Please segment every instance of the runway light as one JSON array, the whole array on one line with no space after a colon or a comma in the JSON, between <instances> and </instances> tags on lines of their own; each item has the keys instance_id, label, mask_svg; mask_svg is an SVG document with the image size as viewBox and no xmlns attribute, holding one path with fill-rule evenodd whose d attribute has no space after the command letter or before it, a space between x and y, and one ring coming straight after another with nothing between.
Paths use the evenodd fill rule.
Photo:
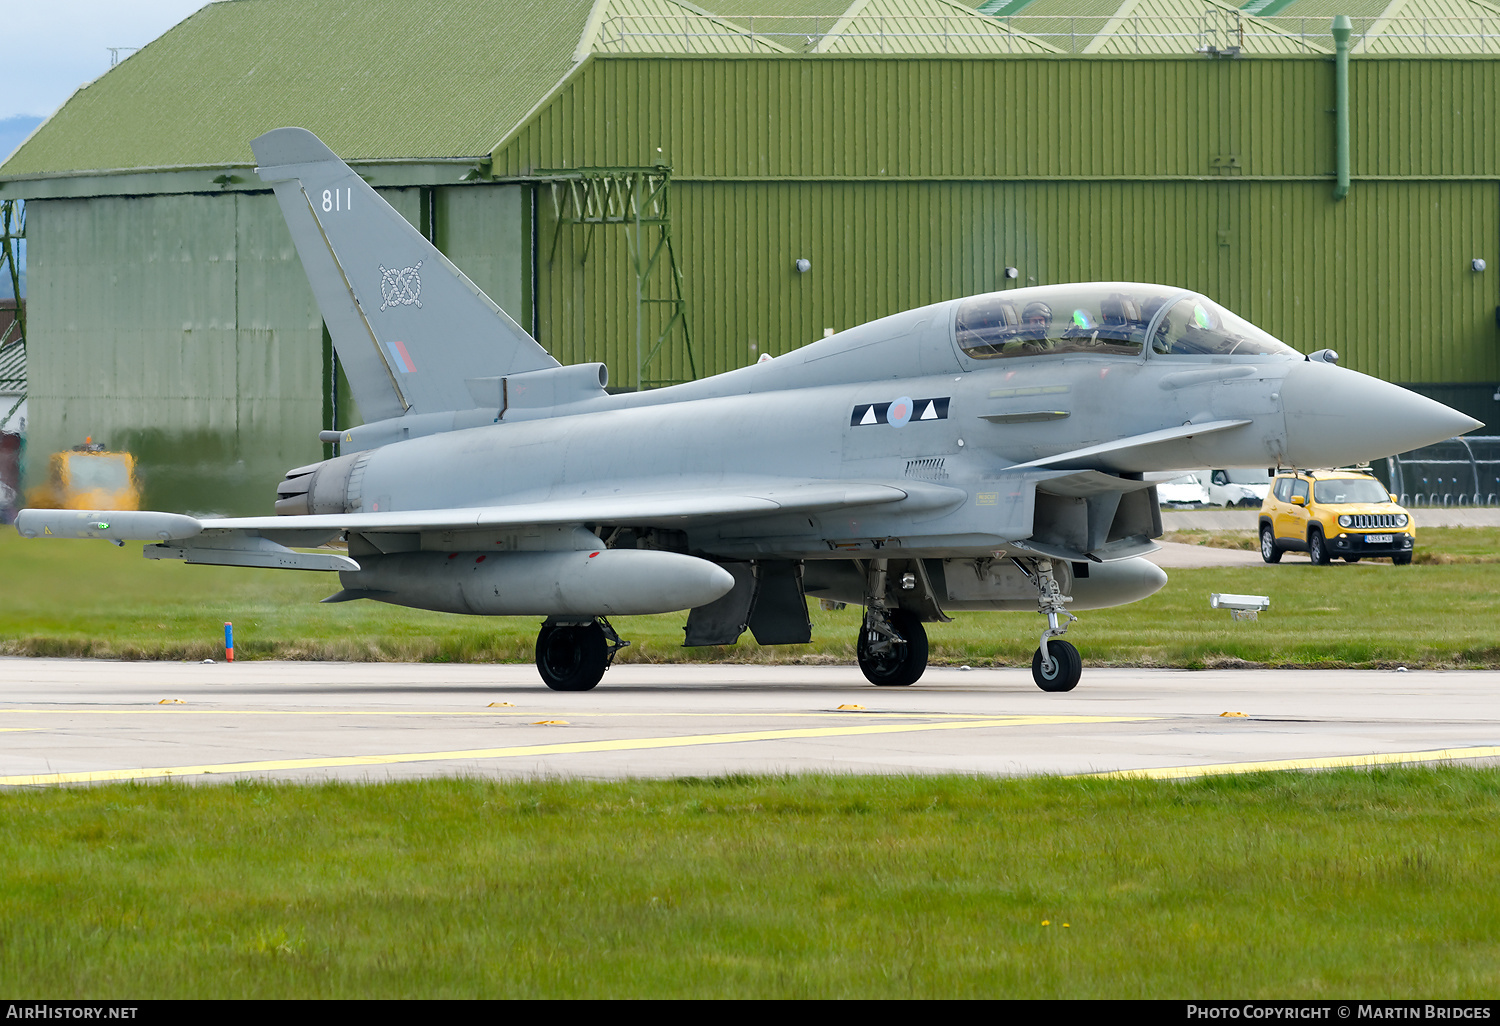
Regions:
<instances>
[{"instance_id":1,"label":"runway light","mask_svg":"<svg viewBox=\"0 0 1500 1026\"><path fill-rule=\"evenodd\" d=\"M1210 593L1210 607L1216 609L1230 609L1233 620L1258 620L1258 612L1268 610L1270 598L1263 596Z\"/></svg>"}]
</instances>

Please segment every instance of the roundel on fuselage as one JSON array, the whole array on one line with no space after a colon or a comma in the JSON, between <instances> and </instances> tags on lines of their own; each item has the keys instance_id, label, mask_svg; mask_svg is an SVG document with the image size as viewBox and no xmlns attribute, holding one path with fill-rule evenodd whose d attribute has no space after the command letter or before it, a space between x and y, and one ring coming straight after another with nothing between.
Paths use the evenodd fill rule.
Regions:
<instances>
[{"instance_id":1,"label":"roundel on fuselage","mask_svg":"<svg viewBox=\"0 0 1500 1026\"><path fill-rule=\"evenodd\" d=\"M902 427L911 420L913 409L913 400L909 397L901 397L892 401L887 411L886 416L887 423L894 427Z\"/></svg>"}]
</instances>

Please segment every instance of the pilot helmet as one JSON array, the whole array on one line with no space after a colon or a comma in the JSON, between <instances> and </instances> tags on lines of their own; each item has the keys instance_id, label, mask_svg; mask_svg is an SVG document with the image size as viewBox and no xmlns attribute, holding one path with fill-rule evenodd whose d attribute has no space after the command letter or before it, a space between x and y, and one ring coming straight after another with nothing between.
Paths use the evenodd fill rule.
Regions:
<instances>
[{"instance_id":1,"label":"pilot helmet","mask_svg":"<svg viewBox=\"0 0 1500 1026\"><path fill-rule=\"evenodd\" d=\"M1041 301L1034 301L1026 306L1022 312L1022 321L1026 324L1046 323L1050 325L1053 317L1053 312L1049 305Z\"/></svg>"}]
</instances>

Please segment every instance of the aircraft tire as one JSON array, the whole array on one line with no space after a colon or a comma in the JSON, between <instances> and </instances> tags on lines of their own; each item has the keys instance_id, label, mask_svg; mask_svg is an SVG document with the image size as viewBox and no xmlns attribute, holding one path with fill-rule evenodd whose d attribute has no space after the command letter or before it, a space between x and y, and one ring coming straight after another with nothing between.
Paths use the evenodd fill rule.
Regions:
<instances>
[{"instance_id":1,"label":"aircraft tire","mask_svg":"<svg viewBox=\"0 0 1500 1026\"><path fill-rule=\"evenodd\" d=\"M915 615L903 610L895 610L890 613L891 627L906 640L883 653L871 654L867 648L866 632L861 627L857 643L857 655L860 669L871 683L878 686L908 686L920 679L926 669L928 654L928 639L923 624Z\"/></svg>"},{"instance_id":2,"label":"aircraft tire","mask_svg":"<svg viewBox=\"0 0 1500 1026\"><path fill-rule=\"evenodd\" d=\"M1279 563L1283 552L1276 546L1273 532L1269 525L1263 524L1260 530L1260 549L1263 561L1269 564Z\"/></svg>"},{"instance_id":3,"label":"aircraft tire","mask_svg":"<svg viewBox=\"0 0 1500 1026\"><path fill-rule=\"evenodd\" d=\"M1308 539L1308 549L1311 562L1316 565L1328 565L1330 561L1330 556L1324 539L1321 530L1314 528L1309 530Z\"/></svg>"},{"instance_id":4,"label":"aircraft tire","mask_svg":"<svg viewBox=\"0 0 1500 1026\"><path fill-rule=\"evenodd\" d=\"M602 626L596 622L582 626L543 626L538 635L536 646L536 666L545 684L554 691L579 692L591 690L599 683L607 667L608 649Z\"/></svg>"},{"instance_id":5,"label":"aircraft tire","mask_svg":"<svg viewBox=\"0 0 1500 1026\"><path fill-rule=\"evenodd\" d=\"M1049 692L1070 692L1080 681L1082 669L1081 657L1075 646L1058 638L1048 642L1048 649L1052 659L1052 671L1050 675L1044 671L1040 646L1034 653L1032 667L1034 681L1041 690Z\"/></svg>"}]
</instances>

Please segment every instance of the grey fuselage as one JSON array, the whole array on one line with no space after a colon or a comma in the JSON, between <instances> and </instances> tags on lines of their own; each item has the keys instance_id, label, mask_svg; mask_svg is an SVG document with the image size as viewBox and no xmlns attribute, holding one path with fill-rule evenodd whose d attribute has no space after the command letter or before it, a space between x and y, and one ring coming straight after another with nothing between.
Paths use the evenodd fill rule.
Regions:
<instances>
[{"instance_id":1,"label":"grey fuselage","mask_svg":"<svg viewBox=\"0 0 1500 1026\"><path fill-rule=\"evenodd\" d=\"M1033 535L1035 482L1068 467L1015 470L1015 465L1184 424L1245 420L1244 426L1091 457L1079 464L1132 480L1142 472L1216 466L1332 465L1386 454L1452 411L1387 383L1345 369L1279 354L1233 356L1043 354L992 360L970 359L955 343L954 317L960 301L948 301L867 323L770 361L688 384L642 393L593 396L558 405L504 410L495 423L395 442L364 452L342 512L379 512L606 498L627 491L678 492L734 486L737 477L896 483L912 490L911 500L830 512L764 515L687 527L688 551L723 558L857 558L862 551L954 558L992 553ZM913 418L899 426L857 414L904 397L914 402Z\"/></svg>"}]
</instances>

